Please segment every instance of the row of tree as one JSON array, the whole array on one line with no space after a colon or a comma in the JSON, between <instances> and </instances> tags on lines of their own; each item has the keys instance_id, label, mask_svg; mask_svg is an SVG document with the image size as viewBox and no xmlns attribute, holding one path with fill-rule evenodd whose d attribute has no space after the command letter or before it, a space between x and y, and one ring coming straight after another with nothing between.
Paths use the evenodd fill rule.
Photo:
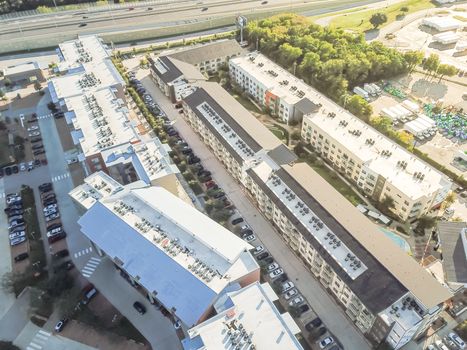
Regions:
<instances>
[{"instance_id":1,"label":"row of tree","mask_svg":"<svg viewBox=\"0 0 467 350\"><path fill-rule=\"evenodd\" d=\"M12 12L30 10L34 10L41 6L54 7L54 1L52 0L0 0L0 14L4 14ZM57 6L73 4L85 3L90 2L96 2L96 0L55 0Z\"/></svg>"}]
</instances>

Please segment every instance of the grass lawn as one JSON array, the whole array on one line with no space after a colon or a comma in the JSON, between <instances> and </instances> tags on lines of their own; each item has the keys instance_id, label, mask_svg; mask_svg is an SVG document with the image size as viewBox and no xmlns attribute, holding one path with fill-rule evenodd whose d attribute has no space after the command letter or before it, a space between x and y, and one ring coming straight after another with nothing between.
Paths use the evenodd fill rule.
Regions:
<instances>
[{"instance_id":1,"label":"grass lawn","mask_svg":"<svg viewBox=\"0 0 467 350\"><path fill-rule=\"evenodd\" d=\"M250 111L255 112L263 112L259 109L258 109L256 105L252 103L249 99L237 94L232 94L233 97L245 108Z\"/></svg>"},{"instance_id":2,"label":"grass lawn","mask_svg":"<svg viewBox=\"0 0 467 350\"><path fill-rule=\"evenodd\" d=\"M359 204L367 204L361 200L359 196L357 195L353 189L337 176L334 172L330 170L321 162L312 162L307 159L306 162L322 177L348 200L355 206Z\"/></svg>"},{"instance_id":3,"label":"grass lawn","mask_svg":"<svg viewBox=\"0 0 467 350\"><path fill-rule=\"evenodd\" d=\"M359 8L353 8L345 10L334 12L329 13L329 12L318 15L307 17L311 20L315 22L317 20L321 18L328 17L330 17L342 14L347 14L359 11L363 11L368 8L366 7L363 7Z\"/></svg>"},{"instance_id":4,"label":"grass lawn","mask_svg":"<svg viewBox=\"0 0 467 350\"><path fill-rule=\"evenodd\" d=\"M372 29L373 27L369 21L372 15L378 12L385 13L389 20L379 28L383 27L395 21L398 15L403 14L400 10L403 6L408 7L408 12L404 13L407 15L411 13L430 8L437 7L429 0L405 0L405 1L383 8L375 9L353 13L349 15L345 14L334 18L330 23L331 26L355 31L356 32L363 32Z\"/></svg>"},{"instance_id":5,"label":"grass lawn","mask_svg":"<svg viewBox=\"0 0 467 350\"><path fill-rule=\"evenodd\" d=\"M271 125L272 124L266 124L267 128L278 138L284 143L287 145L288 145L289 139L288 131L279 125L275 124Z\"/></svg>"}]
</instances>

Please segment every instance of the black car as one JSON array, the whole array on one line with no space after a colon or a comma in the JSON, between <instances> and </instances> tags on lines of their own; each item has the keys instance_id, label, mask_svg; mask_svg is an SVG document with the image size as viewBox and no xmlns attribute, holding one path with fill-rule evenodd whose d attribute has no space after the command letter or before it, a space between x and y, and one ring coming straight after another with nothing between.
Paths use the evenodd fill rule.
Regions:
<instances>
[{"instance_id":1,"label":"black car","mask_svg":"<svg viewBox=\"0 0 467 350\"><path fill-rule=\"evenodd\" d=\"M24 212L25 211L21 209L19 210L9 210L7 214L7 215L9 218L17 215L22 215Z\"/></svg>"},{"instance_id":2,"label":"black car","mask_svg":"<svg viewBox=\"0 0 467 350\"><path fill-rule=\"evenodd\" d=\"M188 147L189 148L186 148L182 149L182 151L181 152L186 155L193 153L192 149Z\"/></svg>"},{"instance_id":3,"label":"black car","mask_svg":"<svg viewBox=\"0 0 467 350\"><path fill-rule=\"evenodd\" d=\"M41 166L41 161L39 159L35 159L34 162L34 166L37 166L35 167L40 166Z\"/></svg>"},{"instance_id":4,"label":"black car","mask_svg":"<svg viewBox=\"0 0 467 350\"><path fill-rule=\"evenodd\" d=\"M34 137L36 138L31 138L30 141L32 143L34 143L42 141L42 138L40 137Z\"/></svg>"},{"instance_id":5,"label":"black car","mask_svg":"<svg viewBox=\"0 0 467 350\"><path fill-rule=\"evenodd\" d=\"M42 154L46 153L45 152L45 150L41 149L43 150L37 150L33 152L33 155L36 156Z\"/></svg>"},{"instance_id":6,"label":"black car","mask_svg":"<svg viewBox=\"0 0 467 350\"><path fill-rule=\"evenodd\" d=\"M262 260L268 257L269 257L269 253L268 252L264 252L256 256L257 260Z\"/></svg>"},{"instance_id":7,"label":"black car","mask_svg":"<svg viewBox=\"0 0 467 350\"><path fill-rule=\"evenodd\" d=\"M43 144L35 144L37 145L33 145L31 148L34 150L42 149L44 147Z\"/></svg>"},{"instance_id":8,"label":"black car","mask_svg":"<svg viewBox=\"0 0 467 350\"><path fill-rule=\"evenodd\" d=\"M200 162L200 158L199 158L195 156L190 156L192 157L189 157L187 161L189 165L190 164L200 163L198 162Z\"/></svg>"},{"instance_id":9,"label":"black car","mask_svg":"<svg viewBox=\"0 0 467 350\"><path fill-rule=\"evenodd\" d=\"M253 231L250 229L245 229L240 232L240 233L242 237L247 237L245 236L253 235Z\"/></svg>"},{"instance_id":10,"label":"black car","mask_svg":"<svg viewBox=\"0 0 467 350\"><path fill-rule=\"evenodd\" d=\"M268 257L261 261L266 265L268 265L273 263L274 261L274 260L271 256L269 257Z\"/></svg>"},{"instance_id":11,"label":"black car","mask_svg":"<svg viewBox=\"0 0 467 350\"><path fill-rule=\"evenodd\" d=\"M6 213L10 211L18 210L22 210L22 208L23 208L21 204L11 204L6 208L4 210Z\"/></svg>"},{"instance_id":12,"label":"black car","mask_svg":"<svg viewBox=\"0 0 467 350\"><path fill-rule=\"evenodd\" d=\"M316 333L315 337L318 338L325 334L327 331L326 327L322 326L324 327L319 328L317 332Z\"/></svg>"},{"instance_id":13,"label":"black car","mask_svg":"<svg viewBox=\"0 0 467 350\"><path fill-rule=\"evenodd\" d=\"M12 168L12 172L15 174L17 174L19 171L18 166L15 165L10 168Z\"/></svg>"},{"instance_id":14,"label":"black car","mask_svg":"<svg viewBox=\"0 0 467 350\"><path fill-rule=\"evenodd\" d=\"M231 222L232 225L235 225L240 223L244 221L244 219L240 217L240 218L233 219Z\"/></svg>"},{"instance_id":15,"label":"black car","mask_svg":"<svg viewBox=\"0 0 467 350\"><path fill-rule=\"evenodd\" d=\"M44 183L42 184L38 187L41 192L45 192L50 190L52 187L52 183Z\"/></svg>"},{"instance_id":16,"label":"black car","mask_svg":"<svg viewBox=\"0 0 467 350\"><path fill-rule=\"evenodd\" d=\"M15 262L17 262L27 259L29 256L27 252L23 253L21 253L17 255L14 259Z\"/></svg>"},{"instance_id":17,"label":"black car","mask_svg":"<svg viewBox=\"0 0 467 350\"><path fill-rule=\"evenodd\" d=\"M211 174L211 172L207 170L203 170L205 169L198 171L197 175L200 176L210 176Z\"/></svg>"},{"instance_id":18,"label":"black car","mask_svg":"<svg viewBox=\"0 0 467 350\"><path fill-rule=\"evenodd\" d=\"M77 26L79 27L83 27L87 26L87 23L81 23Z\"/></svg>"},{"instance_id":19,"label":"black car","mask_svg":"<svg viewBox=\"0 0 467 350\"><path fill-rule=\"evenodd\" d=\"M57 202L56 198L51 198L43 201L43 206L46 207L53 204L56 204Z\"/></svg>"},{"instance_id":20,"label":"black car","mask_svg":"<svg viewBox=\"0 0 467 350\"><path fill-rule=\"evenodd\" d=\"M48 237L48 241L49 243L53 243L60 240L65 238L67 235L65 231L63 231L51 237Z\"/></svg>"},{"instance_id":21,"label":"black car","mask_svg":"<svg viewBox=\"0 0 467 350\"><path fill-rule=\"evenodd\" d=\"M8 168L5 168L5 173L8 177L9 176L12 174L12 169L10 167L6 167Z\"/></svg>"},{"instance_id":22,"label":"black car","mask_svg":"<svg viewBox=\"0 0 467 350\"><path fill-rule=\"evenodd\" d=\"M145 314L146 312L146 308L139 302L135 302L133 305L134 308L141 314Z\"/></svg>"},{"instance_id":23,"label":"black car","mask_svg":"<svg viewBox=\"0 0 467 350\"><path fill-rule=\"evenodd\" d=\"M67 249L63 249L59 251L54 254L53 255L54 258L62 258L68 256L69 256L69 251Z\"/></svg>"},{"instance_id":24,"label":"black car","mask_svg":"<svg viewBox=\"0 0 467 350\"><path fill-rule=\"evenodd\" d=\"M308 304L304 304L298 307L298 311L299 315L301 315L306 312L310 310L310 308Z\"/></svg>"},{"instance_id":25,"label":"black car","mask_svg":"<svg viewBox=\"0 0 467 350\"><path fill-rule=\"evenodd\" d=\"M318 327L322 325L322 322L320 318L318 317L316 318L305 325L305 327L308 331L312 331L314 327L315 328Z\"/></svg>"},{"instance_id":26,"label":"black car","mask_svg":"<svg viewBox=\"0 0 467 350\"><path fill-rule=\"evenodd\" d=\"M46 227L48 232L49 231L50 231L57 228L62 227L62 224L60 223L52 223L54 224L50 224Z\"/></svg>"},{"instance_id":27,"label":"black car","mask_svg":"<svg viewBox=\"0 0 467 350\"><path fill-rule=\"evenodd\" d=\"M212 196L217 199L218 199L226 195L225 194L223 191L219 191L217 192Z\"/></svg>"}]
</instances>

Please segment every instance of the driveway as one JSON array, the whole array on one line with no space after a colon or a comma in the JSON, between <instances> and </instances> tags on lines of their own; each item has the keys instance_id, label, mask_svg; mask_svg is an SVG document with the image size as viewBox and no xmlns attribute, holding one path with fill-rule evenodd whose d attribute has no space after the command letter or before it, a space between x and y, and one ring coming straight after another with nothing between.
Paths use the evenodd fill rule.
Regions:
<instances>
[{"instance_id":1,"label":"driveway","mask_svg":"<svg viewBox=\"0 0 467 350\"><path fill-rule=\"evenodd\" d=\"M371 348L367 341L350 320L346 318L343 311L326 292L318 281L314 279L299 258L295 256L269 222L260 213L256 207L252 204L240 185L229 175L221 163L215 157L180 115L169 100L159 90L148 75L147 71L139 71L137 75L147 90L153 97L171 120L175 121L174 125L178 132L189 144L196 154L202 161L203 165L212 172L212 176L223 189L231 201L253 229L256 235L284 269L306 298L310 305L323 321L330 331L342 339L348 349L356 349L363 350ZM303 317L309 317L305 313Z\"/></svg>"}]
</instances>

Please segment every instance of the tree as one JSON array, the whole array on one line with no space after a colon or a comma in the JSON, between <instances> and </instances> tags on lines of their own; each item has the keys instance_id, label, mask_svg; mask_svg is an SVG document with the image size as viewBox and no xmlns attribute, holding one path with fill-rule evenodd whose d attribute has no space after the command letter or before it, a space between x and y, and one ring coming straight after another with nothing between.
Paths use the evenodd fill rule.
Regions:
<instances>
[{"instance_id":1,"label":"tree","mask_svg":"<svg viewBox=\"0 0 467 350\"><path fill-rule=\"evenodd\" d=\"M453 76L457 74L459 69L454 66L446 64L440 64L437 69L437 73L439 76L439 82L441 81L444 76Z\"/></svg>"},{"instance_id":2,"label":"tree","mask_svg":"<svg viewBox=\"0 0 467 350\"><path fill-rule=\"evenodd\" d=\"M422 64L422 68L431 74L437 73L436 72L440 64L440 60L438 55L436 54L431 54Z\"/></svg>"},{"instance_id":3,"label":"tree","mask_svg":"<svg viewBox=\"0 0 467 350\"><path fill-rule=\"evenodd\" d=\"M410 10L409 9L407 6L404 6L400 8L400 11L406 13Z\"/></svg>"},{"instance_id":4,"label":"tree","mask_svg":"<svg viewBox=\"0 0 467 350\"><path fill-rule=\"evenodd\" d=\"M370 19L370 22L376 30L380 25L381 25L387 22L387 18L386 14L378 12L378 13L373 14Z\"/></svg>"},{"instance_id":5,"label":"tree","mask_svg":"<svg viewBox=\"0 0 467 350\"><path fill-rule=\"evenodd\" d=\"M363 120L367 122L368 122L370 117L372 113L372 106L362 97L358 95L352 95L351 97L347 99L346 108L352 113Z\"/></svg>"},{"instance_id":6,"label":"tree","mask_svg":"<svg viewBox=\"0 0 467 350\"><path fill-rule=\"evenodd\" d=\"M386 195L384 198L380 203L381 207L386 208L390 210L394 209L395 207L395 199L390 196Z\"/></svg>"},{"instance_id":7,"label":"tree","mask_svg":"<svg viewBox=\"0 0 467 350\"><path fill-rule=\"evenodd\" d=\"M61 270L50 278L47 282L46 289L49 295L53 297L60 296L64 291L69 289L73 287L74 282L72 277L68 274L66 270Z\"/></svg>"},{"instance_id":8,"label":"tree","mask_svg":"<svg viewBox=\"0 0 467 350\"><path fill-rule=\"evenodd\" d=\"M410 146L414 144L414 136L411 134L405 131L402 130L397 132L397 135L400 141L404 144L408 146Z\"/></svg>"},{"instance_id":9,"label":"tree","mask_svg":"<svg viewBox=\"0 0 467 350\"><path fill-rule=\"evenodd\" d=\"M36 81L34 84L34 89L38 91L39 90L40 90L42 86L41 85L39 81Z\"/></svg>"},{"instance_id":10,"label":"tree","mask_svg":"<svg viewBox=\"0 0 467 350\"><path fill-rule=\"evenodd\" d=\"M416 230L422 233L427 229L431 228L435 225L436 221L437 220L433 217L428 216L424 215L419 218L418 221L416 228Z\"/></svg>"},{"instance_id":11,"label":"tree","mask_svg":"<svg viewBox=\"0 0 467 350\"><path fill-rule=\"evenodd\" d=\"M292 131L291 138L292 140L296 141L300 140L300 137L301 135L299 131L294 131L293 133Z\"/></svg>"},{"instance_id":12,"label":"tree","mask_svg":"<svg viewBox=\"0 0 467 350\"><path fill-rule=\"evenodd\" d=\"M423 52L415 50L411 51L409 51L405 53L404 54L404 58L407 64L409 72L412 72L415 68L417 66L421 64L423 60L424 56Z\"/></svg>"},{"instance_id":13,"label":"tree","mask_svg":"<svg viewBox=\"0 0 467 350\"><path fill-rule=\"evenodd\" d=\"M456 193L451 191L446 197L442 204L442 208L445 209L450 207L455 201L457 196L456 197Z\"/></svg>"},{"instance_id":14,"label":"tree","mask_svg":"<svg viewBox=\"0 0 467 350\"><path fill-rule=\"evenodd\" d=\"M5 350L21 350L20 348L16 346L11 342L4 341L0 341L0 349Z\"/></svg>"},{"instance_id":15,"label":"tree","mask_svg":"<svg viewBox=\"0 0 467 350\"><path fill-rule=\"evenodd\" d=\"M279 52L280 62L286 67L291 65L299 59L302 55L302 49L298 47L295 47L287 43L283 43L279 48Z\"/></svg>"}]
</instances>

